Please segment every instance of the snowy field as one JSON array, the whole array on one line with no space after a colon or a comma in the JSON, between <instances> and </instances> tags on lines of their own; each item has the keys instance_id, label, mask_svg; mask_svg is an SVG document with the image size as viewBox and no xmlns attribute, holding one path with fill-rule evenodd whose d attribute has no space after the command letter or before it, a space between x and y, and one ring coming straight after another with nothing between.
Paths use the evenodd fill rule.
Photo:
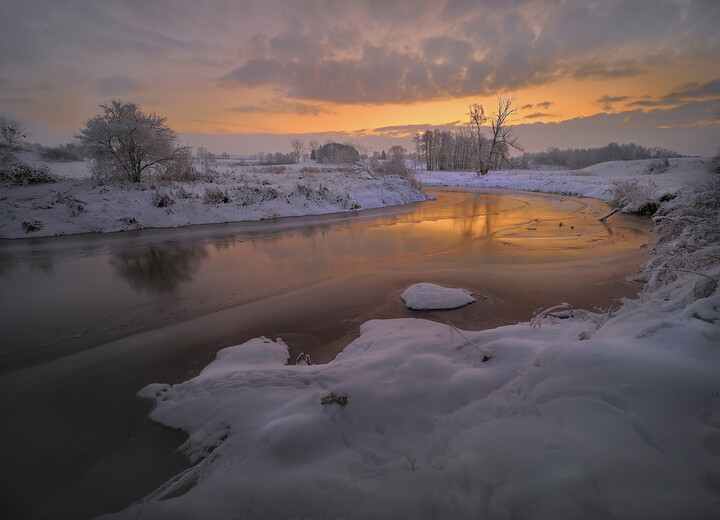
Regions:
<instances>
[{"instance_id":1,"label":"snowy field","mask_svg":"<svg viewBox=\"0 0 720 520\"><path fill-rule=\"evenodd\" d=\"M195 465L138 503L109 518L157 519L232 518L595 519L720 519L720 261L720 181L707 173L707 160L682 158L661 174L646 174L649 161L603 164L578 172L498 172L479 179L472 174L431 172L419 176L425 184L458 184L568 193L615 200L629 210L650 200L657 204L655 255L639 275L647 284L637 299L625 300L618 310L577 310L553 301L530 322L471 333L420 319L375 320L362 325L360 336L326 365L294 364L282 339L258 338L224 350L195 378L172 387L159 382L142 389L139 395L156 401L152 419L190 435L181 449Z\"/></svg>"},{"instance_id":2,"label":"snowy field","mask_svg":"<svg viewBox=\"0 0 720 520\"><path fill-rule=\"evenodd\" d=\"M314 163L259 167L236 166L232 161L221 161L194 182L161 181L147 179L135 185L127 183L97 183L92 180L88 162L44 163L36 153L20 153L19 158L32 167L46 166L57 179L56 183L14 187L4 186L0 201L0 238L19 238L90 233L101 233L150 228L178 227L190 225L266 219L289 216L312 215L404 204L425 200L425 195L398 176L376 178L351 172L345 167L322 167Z\"/></svg>"},{"instance_id":3,"label":"snowy field","mask_svg":"<svg viewBox=\"0 0 720 520\"><path fill-rule=\"evenodd\" d=\"M640 201L650 200L659 201L663 196L675 193L681 188L701 184L707 180L710 158L681 158L670 160L666 168L657 160L615 161L598 164L578 171L556 170L515 170L492 172L485 176L478 176L473 172L419 172L417 178L424 186L468 186L488 188L501 188L590 197L613 203L616 193L621 192ZM637 203L629 206L627 210L633 211L637 209Z\"/></svg>"}]
</instances>

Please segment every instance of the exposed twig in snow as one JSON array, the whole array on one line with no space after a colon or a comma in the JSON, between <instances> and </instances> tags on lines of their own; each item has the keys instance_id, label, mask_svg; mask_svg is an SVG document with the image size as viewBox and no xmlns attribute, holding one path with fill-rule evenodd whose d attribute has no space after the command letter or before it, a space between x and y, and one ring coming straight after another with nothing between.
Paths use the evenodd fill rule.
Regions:
<instances>
[{"instance_id":1,"label":"exposed twig in snow","mask_svg":"<svg viewBox=\"0 0 720 520\"><path fill-rule=\"evenodd\" d=\"M533 317L530 322L531 327L535 327L540 328L543 321L549 317L560 319L565 319L574 318L573 313L577 312L585 318L591 320L596 326L598 330L605 321L606 316L612 318L614 309L610 308L606 311L602 309L596 309L600 315L600 319L596 319L587 312L576 308L570 304L564 302L545 309L539 309L535 312ZM555 314L556 311L561 311L567 313L567 315L559 314Z\"/></svg>"},{"instance_id":2,"label":"exposed twig in snow","mask_svg":"<svg viewBox=\"0 0 720 520\"><path fill-rule=\"evenodd\" d=\"M460 343L456 348L455 344L454 333L457 332L461 336L469 343L473 345L483 356L482 361L483 363L489 361L493 356L490 354L464 335L461 330L453 325L448 321L447 324L450 328L450 332L451 342L453 349L453 363L454 361L454 354L455 350L459 350L463 348L466 343Z\"/></svg>"},{"instance_id":3,"label":"exposed twig in snow","mask_svg":"<svg viewBox=\"0 0 720 520\"><path fill-rule=\"evenodd\" d=\"M601 222L605 222L605 220L616 213L620 211L620 208L615 208L610 212L604 215L601 218L597 219Z\"/></svg>"},{"instance_id":4,"label":"exposed twig in snow","mask_svg":"<svg viewBox=\"0 0 720 520\"><path fill-rule=\"evenodd\" d=\"M654 272L668 270L694 274L710 279L712 281L717 283L719 280L708 275L692 270L676 268L666 267L661 267L657 268L650 268L645 271L656 271Z\"/></svg>"}]
</instances>

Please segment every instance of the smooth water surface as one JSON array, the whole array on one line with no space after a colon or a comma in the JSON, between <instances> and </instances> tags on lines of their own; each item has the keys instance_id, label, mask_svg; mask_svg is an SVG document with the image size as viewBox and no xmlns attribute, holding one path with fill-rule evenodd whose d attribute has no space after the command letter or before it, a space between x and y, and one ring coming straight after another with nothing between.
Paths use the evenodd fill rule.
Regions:
<instances>
[{"instance_id":1,"label":"smooth water surface","mask_svg":"<svg viewBox=\"0 0 720 520\"><path fill-rule=\"evenodd\" d=\"M150 423L145 417L149 407L134 394L149 382L179 382L195 374L214 357L216 350L261 335L284 338L294 355L308 351L316 362L326 362L355 337L362 322L375 318L418 317L451 322L462 329L481 329L529 319L535 309L564 301L579 307L609 307L618 297L631 297L638 288L624 280L645 260L650 221L617 214L604 224L597 221L609 208L596 200L513 192L437 190L438 200L409 206L335 215L174 229L0 242L0 314L3 323L0 344L0 412L7 421L0 440L10 451L0 484L0 502L24 517L62 518L57 511L72 511L68 517L81 518L122 508L152 490L185 464L182 458L170 452L184 437ZM471 289L480 301L455 311L423 312L405 310L399 295L410 283L429 282Z\"/></svg>"}]
</instances>

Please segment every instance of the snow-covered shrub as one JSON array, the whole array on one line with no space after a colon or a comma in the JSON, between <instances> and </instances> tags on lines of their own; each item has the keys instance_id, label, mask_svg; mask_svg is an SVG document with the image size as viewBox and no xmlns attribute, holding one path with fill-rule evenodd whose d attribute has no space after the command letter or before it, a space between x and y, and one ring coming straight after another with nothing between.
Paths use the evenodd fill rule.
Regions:
<instances>
[{"instance_id":1,"label":"snow-covered shrub","mask_svg":"<svg viewBox=\"0 0 720 520\"><path fill-rule=\"evenodd\" d=\"M193 165L192 156L188 153L181 154L173 161L171 161L159 167L158 179L167 182L196 182L202 178L202 176Z\"/></svg>"},{"instance_id":2,"label":"snow-covered shrub","mask_svg":"<svg viewBox=\"0 0 720 520\"><path fill-rule=\"evenodd\" d=\"M645 265L649 274L646 288L654 290L661 286L670 284L682 276L695 276L694 297L706 297L717 289L720 273L720 226L720 178L713 178L707 185L682 191L675 199L662 205L655 216L656 230L660 237L655 247L655 257Z\"/></svg>"},{"instance_id":3,"label":"snow-covered shrub","mask_svg":"<svg viewBox=\"0 0 720 520\"><path fill-rule=\"evenodd\" d=\"M383 174L392 175L397 175L405 178L408 174L408 170L403 159L399 156L394 156L389 159L383 164L381 169Z\"/></svg>"},{"instance_id":4,"label":"snow-covered shrub","mask_svg":"<svg viewBox=\"0 0 720 520\"><path fill-rule=\"evenodd\" d=\"M258 186L250 187L247 182L245 187L237 190L237 202L242 206L247 206L276 199L278 197L278 193L276 189L272 187L256 187Z\"/></svg>"},{"instance_id":5,"label":"snow-covered shrub","mask_svg":"<svg viewBox=\"0 0 720 520\"><path fill-rule=\"evenodd\" d=\"M23 221L21 225L24 232L27 233L38 231L44 228L43 222L35 219L27 221Z\"/></svg>"},{"instance_id":6,"label":"snow-covered shrub","mask_svg":"<svg viewBox=\"0 0 720 520\"><path fill-rule=\"evenodd\" d=\"M184 186L181 185L179 191L178 189L175 193L175 197L179 199L189 199L193 197L195 195L191 192L186 190Z\"/></svg>"},{"instance_id":7,"label":"snow-covered shrub","mask_svg":"<svg viewBox=\"0 0 720 520\"><path fill-rule=\"evenodd\" d=\"M47 183L55 183L56 179L49 173L49 169L44 166L37 168L33 168L16 157L14 154L6 152L0 152L0 182L9 184L15 186L22 186Z\"/></svg>"},{"instance_id":8,"label":"snow-covered shrub","mask_svg":"<svg viewBox=\"0 0 720 520\"><path fill-rule=\"evenodd\" d=\"M670 165L668 157L667 158L659 159L651 161L648 165L644 172L646 174L658 174L663 173L667 171Z\"/></svg>"},{"instance_id":9,"label":"snow-covered shrub","mask_svg":"<svg viewBox=\"0 0 720 520\"><path fill-rule=\"evenodd\" d=\"M313 190L311 186L307 184L298 184L295 189L296 192L301 196L307 199L310 199L312 194Z\"/></svg>"},{"instance_id":10,"label":"snow-covered shrub","mask_svg":"<svg viewBox=\"0 0 720 520\"><path fill-rule=\"evenodd\" d=\"M150 201L152 205L158 208L162 208L170 206L176 202L174 198L168 193L162 192L156 189L151 196Z\"/></svg>"},{"instance_id":11,"label":"snow-covered shrub","mask_svg":"<svg viewBox=\"0 0 720 520\"><path fill-rule=\"evenodd\" d=\"M609 194L608 203L616 207L622 208L623 212L650 215L654 214L658 207L658 201L653 198L658 186L652 180L647 184L641 184L636 180L628 181L614 182L609 189Z\"/></svg>"},{"instance_id":12,"label":"snow-covered shrub","mask_svg":"<svg viewBox=\"0 0 720 520\"><path fill-rule=\"evenodd\" d=\"M230 198L227 192L227 190L223 191L218 187L210 187L205 189L203 200L203 204L213 204L228 203L230 202Z\"/></svg>"},{"instance_id":13,"label":"snow-covered shrub","mask_svg":"<svg viewBox=\"0 0 720 520\"><path fill-rule=\"evenodd\" d=\"M75 217L82 213L86 211L86 202L80 200L71 195L58 192L56 196L51 203L54 205L59 204L67 206L69 210L72 217Z\"/></svg>"}]
</instances>

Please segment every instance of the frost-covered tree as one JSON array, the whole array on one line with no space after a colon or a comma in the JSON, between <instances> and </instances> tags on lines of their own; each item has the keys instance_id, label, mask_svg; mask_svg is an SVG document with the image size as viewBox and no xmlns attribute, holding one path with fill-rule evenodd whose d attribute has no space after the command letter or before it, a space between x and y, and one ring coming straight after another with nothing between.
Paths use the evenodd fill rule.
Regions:
<instances>
[{"instance_id":1,"label":"frost-covered tree","mask_svg":"<svg viewBox=\"0 0 720 520\"><path fill-rule=\"evenodd\" d=\"M87 121L84 128L75 135L93 159L93 173L100 178L122 176L133 182L139 182L144 173L155 170L165 170L177 161L187 161L190 151L190 147L178 145L178 136L166 123L166 118L153 114L144 114L136 103L113 100L108 104L100 106L102 112Z\"/></svg>"},{"instance_id":2,"label":"frost-covered tree","mask_svg":"<svg viewBox=\"0 0 720 520\"><path fill-rule=\"evenodd\" d=\"M21 141L27 137L27 134L22 125L19 121L6 118L7 117L0 116L0 147L8 147L12 149L18 147Z\"/></svg>"}]
</instances>

